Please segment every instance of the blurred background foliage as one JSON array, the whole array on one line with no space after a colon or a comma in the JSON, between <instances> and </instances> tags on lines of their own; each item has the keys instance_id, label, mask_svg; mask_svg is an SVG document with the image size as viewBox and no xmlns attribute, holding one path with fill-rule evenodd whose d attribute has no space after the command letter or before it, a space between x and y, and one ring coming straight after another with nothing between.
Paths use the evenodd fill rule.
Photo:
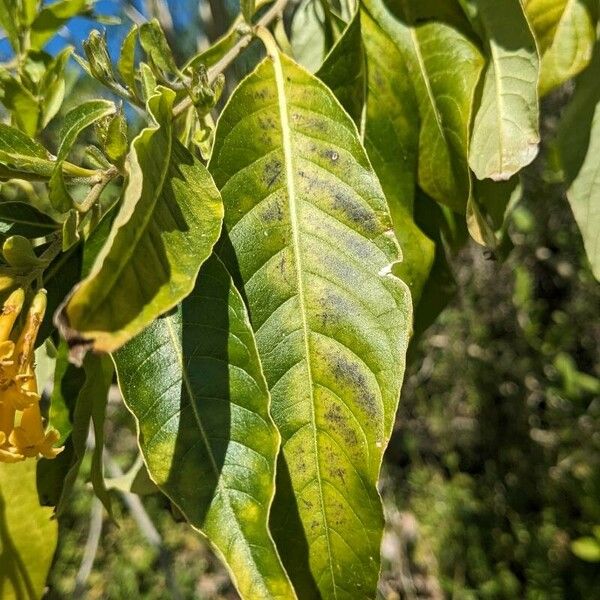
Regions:
<instances>
[{"instance_id":1,"label":"blurred background foliage","mask_svg":"<svg viewBox=\"0 0 600 600\"><path fill-rule=\"evenodd\" d=\"M394 436L389 447L381 485L389 525L383 542L384 570L378 594L385 599L418 598L559 600L597 597L600 586L600 301L600 285L593 279L574 220L561 188L554 184L546 151L524 172L524 196L512 216L508 234L514 246L505 261L497 260L471 241L451 262L450 269L457 286L449 304L431 327L414 340ZM95 513L93 495L85 482L89 464L80 477L69 511L60 522L61 533L46 599L74 598L215 599L237 597L225 571L202 539L174 515L165 498L157 494L144 495L142 504L132 506L115 493L114 522L104 516L97 552L86 585L74 588ZM110 51L115 55L132 22L158 16L178 57L186 57L224 33L239 5L233 2L185 0L100 0L94 7L105 19ZM106 443L115 463L125 471L135 462L135 440L132 421L117 397L110 399ZM86 98L108 94L80 72L72 61L63 113ZM47 47L52 54L68 43L82 53L81 43L96 22L77 17ZM543 123L549 138L571 91L563 89L545 101ZM2 199L19 197L19 188L11 184L0 189ZM0 41L0 60L9 60L7 43ZM247 66L238 64L238 78Z\"/></svg>"}]
</instances>

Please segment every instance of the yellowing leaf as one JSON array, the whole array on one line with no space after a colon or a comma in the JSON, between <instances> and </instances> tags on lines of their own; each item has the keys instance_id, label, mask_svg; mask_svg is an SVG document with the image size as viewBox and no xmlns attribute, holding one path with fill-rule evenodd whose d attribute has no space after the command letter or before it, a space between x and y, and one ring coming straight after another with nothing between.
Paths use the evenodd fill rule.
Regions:
<instances>
[{"instance_id":1,"label":"yellowing leaf","mask_svg":"<svg viewBox=\"0 0 600 600\"><path fill-rule=\"evenodd\" d=\"M29 460L19 463L0 463L0 597L4 600L40 600L57 542L58 522L52 519L52 509L40 507L36 487L36 461Z\"/></svg>"},{"instance_id":2,"label":"yellowing leaf","mask_svg":"<svg viewBox=\"0 0 600 600\"><path fill-rule=\"evenodd\" d=\"M264 372L272 397L271 413L284 441L277 474L277 492L271 523L280 554L300 598L353 598L374 595L378 578L383 516L376 483L396 411L411 323L410 297L406 286L389 272L399 255L385 198L358 137L356 127L324 83L279 52L261 63L237 88L220 117L209 167L223 195L227 235L218 251L231 267L247 303Z\"/></svg>"},{"instance_id":3,"label":"yellowing leaf","mask_svg":"<svg viewBox=\"0 0 600 600\"><path fill-rule=\"evenodd\" d=\"M527 15L535 33L542 59L539 87L541 96L545 95L582 71L589 63L596 38L595 23L597 16L597 3L593 0L525 0L524 4Z\"/></svg>"},{"instance_id":4,"label":"yellowing leaf","mask_svg":"<svg viewBox=\"0 0 600 600\"><path fill-rule=\"evenodd\" d=\"M534 159L538 151L539 137L539 105L537 88L539 75L539 60L535 41L519 0L468 0L474 6L488 46L489 60L485 70L481 102L475 117L469 155L469 163L476 176L480 179L507 180Z\"/></svg>"},{"instance_id":5,"label":"yellowing leaf","mask_svg":"<svg viewBox=\"0 0 600 600\"><path fill-rule=\"evenodd\" d=\"M210 254L220 232L223 209L221 199L206 168L172 137L172 111L175 93L163 88L147 102L155 123L141 132L133 142L129 157L129 175L121 205L107 240L88 276L76 287L57 319L67 339L72 342L74 356L92 347L97 351L112 352L142 330L157 317L173 307L192 290L199 268Z\"/></svg>"}]
</instances>

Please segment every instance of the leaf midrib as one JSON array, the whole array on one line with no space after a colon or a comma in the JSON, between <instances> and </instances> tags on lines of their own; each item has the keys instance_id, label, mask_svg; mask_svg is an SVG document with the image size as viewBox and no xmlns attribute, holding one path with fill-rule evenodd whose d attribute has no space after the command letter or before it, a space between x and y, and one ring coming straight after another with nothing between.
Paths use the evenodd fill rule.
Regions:
<instances>
[{"instance_id":1,"label":"leaf midrib","mask_svg":"<svg viewBox=\"0 0 600 600\"><path fill-rule=\"evenodd\" d=\"M302 275L302 262L299 229L299 208L296 195L292 145L283 71L280 54L278 52L271 55L273 63L282 133L282 149L284 157L287 192L294 258L296 266L299 305L305 350L310 398L311 427L315 452L316 474L318 486L320 507L325 530L324 536L327 544L327 558L332 582L333 598L337 600L337 588L333 565L333 560L330 536L323 496L323 486L320 469L315 410L314 385L312 375L311 355L309 339L310 331L307 320L306 308L304 294L304 283Z\"/></svg>"}]
</instances>

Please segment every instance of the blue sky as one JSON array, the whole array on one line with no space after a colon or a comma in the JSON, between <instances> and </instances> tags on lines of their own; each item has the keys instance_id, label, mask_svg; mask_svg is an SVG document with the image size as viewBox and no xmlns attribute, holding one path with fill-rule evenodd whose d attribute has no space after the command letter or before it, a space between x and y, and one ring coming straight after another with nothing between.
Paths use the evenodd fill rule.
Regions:
<instances>
[{"instance_id":1,"label":"blue sky","mask_svg":"<svg viewBox=\"0 0 600 600\"><path fill-rule=\"evenodd\" d=\"M123 39L132 24L123 12L123 5L131 4L142 14L147 17L144 0L134 0L127 2L120 0L98 0L95 5L95 13L102 15L121 18L121 24L115 25L102 25L88 18L78 17L71 20L65 28L47 44L45 50L53 55L67 44L75 46L77 52L82 54L82 43L92 29L104 29L107 34L110 54L113 58L117 56ZM197 10L198 0L168 0L175 28L184 31L195 18L195 11ZM4 38L0 43L0 61L6 61L12 54L8 41ZM45 1L44 5L52 2Z\"/></svg>"}]
</instances>

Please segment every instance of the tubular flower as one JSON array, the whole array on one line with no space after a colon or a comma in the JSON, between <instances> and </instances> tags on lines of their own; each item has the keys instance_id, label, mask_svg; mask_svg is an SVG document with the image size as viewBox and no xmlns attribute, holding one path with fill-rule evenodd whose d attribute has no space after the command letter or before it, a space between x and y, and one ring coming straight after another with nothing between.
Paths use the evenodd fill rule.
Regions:
<instances>
[{"instance_id":1,"label":"tubular flower","mask_svg":"<svg viewBox=\"0 0 600 600\"><path fill-rule=\"evenodd\" d=\"M37 386L34 363L34 352L35 342L46 307L46 294L42 291L37 293L32 302L20 333L14 332L14 325L23 306L24 300L24 290L16 290L9 297L5 303L0 316L0 462L14 462L41 455L47 458L54 458L63 448L52 448L59 436L53 429L45 433L39 405L40 397Z\"/></svg>"}]
</instances>

